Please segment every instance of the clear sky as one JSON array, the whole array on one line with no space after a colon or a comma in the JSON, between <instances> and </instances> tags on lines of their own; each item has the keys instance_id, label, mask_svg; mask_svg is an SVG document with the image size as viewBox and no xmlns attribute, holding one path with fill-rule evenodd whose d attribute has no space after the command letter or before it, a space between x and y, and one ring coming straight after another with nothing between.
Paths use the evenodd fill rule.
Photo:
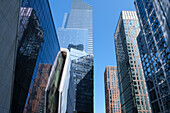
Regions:
<instances>
[{"instance_id":1,"label":"clear sky","mask_svg":"<svg viewBox=\"0 0 170 113\"><path fill-rule=\"evenodd\" d=\"M116 60L114 44L114 36L113 38L114 33L118 20L121 10L135 10L134 4L134 0L82 0L85 2L93 6L93 28L94 48L94 107L95 113L105 113L105 106L104 85L104 71L106 66L116 66ZM49 0L50 2L55 25L56 25L56 29L60 27L61 27L63 18L65 12L70 12L71 7L72 3L72 0Z\"/></svg>"}]
</instances>

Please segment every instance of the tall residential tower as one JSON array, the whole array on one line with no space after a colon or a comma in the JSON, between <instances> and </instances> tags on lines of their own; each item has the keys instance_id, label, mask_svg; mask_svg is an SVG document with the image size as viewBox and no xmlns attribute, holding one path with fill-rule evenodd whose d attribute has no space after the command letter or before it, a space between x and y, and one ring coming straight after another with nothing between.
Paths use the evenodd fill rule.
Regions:
<instances>
[{"instance_id":1,"label":"tall residential tower","mask_svg":"<svg viewBox=\"0 0 170 113\"><path fill-rule=\"evenodd\" d=\"M138 20L137 16L135 11L122 11L120 15L116 29L114 36L115 40L116 51L117 63L118 74L120 91L121 107L123 113L139 113L146 112L151 113L150 105L144 76L142 66L140 59L138 47L136 38L138 35L140 31Z\"/></svg>"},{"instance_id":2,"label":"tall residential tower","mask_svg":"<svg viewBox=\"0 0 170 113\"><path fill-rule=\"evenodd\" d=\"M170 1L168 0L135 0L135 5L141 28L141 32L138 37L137 39L141 58L145 77L148 88L148 90L150 97L151 106L154 113L169 113L170 111Z\"/></svg>"},{"instance_id":3,"label":"tall residential tower","mask_svg":"<svg viewBox=\"0 0 170 113\"><path fill-rule=\"evenodd\" d=\"M105 88L105 101L106 109L106 113L121 113L120 95L118 83L117 68L116 66L107 66L105 70L104 76Z\"/></svg>"}]
</instances>

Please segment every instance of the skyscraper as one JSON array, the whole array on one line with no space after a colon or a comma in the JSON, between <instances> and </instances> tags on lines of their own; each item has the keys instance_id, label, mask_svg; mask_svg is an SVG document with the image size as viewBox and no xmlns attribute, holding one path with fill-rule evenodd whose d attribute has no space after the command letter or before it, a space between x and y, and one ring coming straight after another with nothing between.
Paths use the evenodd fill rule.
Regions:
<instances>
[{"instance_id":1,"label":"skyscraper","mask_svg":"<svg viewBox=\"0 0 170 113\"><path fill-rule=\"evenodd\" d=\"M37 92L31 92L34 90L31 88L39 88L44 92L43 88L40 88L40 84L36 80L39 67L39 64L48 64L53 65L53 63L60 48L59 46L58 39L51 12L50 7L48 0L22 0L22 7L20 13L20 23L19 27L20 27L18 42L19 42L18 49L16 66L14 83L13 92L13 96L12 103L11 112L16 113L20 113L24 111L24 108L27 109L26 106L30 106L26 104L28 100L28 97L33 98L38 101L35 103L40 103L41 100L36 95Z\"/></svg>"},{"instance_id":2,"label":"skyscraper","mask_svg":"<svg viewBox=\"0 0 170 113\"><path fill-rule=\"evenodd\" d=\"M170 4L169 0L135 0L135 5L141 28L141 32L138 37L137 39L141 58L142 63L145 77L148 88L148 90L150 97L151 106L154 113L166 113L170 112L170 10Z\"/></svg>"},{"instance_id":3,"label":"skyscraper","mask_svg":"<svg viewBox=\"0 0 170 113\"><path fill-rule=\"evenodd\" d=\"M6 0L1 0L0 3L0 54L1 52L0 59L0 77L1 75L0 82L0 113L9 113L10 111L10 107L12 96L14 75L15 65L17 50L17 37L19 29L18 25L19 21L20 4L20 0L10 0L12 1Z\"/></svg>"},{"instance_id":4,"label":"skyscraper","mask_svg":"<svg viewBox=\"0 0 170 113\"><path fill-rule=\"evenodd\" d=\"M129 113L136 113L146 112L151 113L150 105L144 76L142 66L140 59L137 41L136 38L140 30L138 21L137 16L135 11L122 11L120 15L116 29L114 36L115 40L116 52L117 63L118 75L119 80L120 92L121 106L122 112Z\"/></svg>"},{"instance_id":5,"label":"skyscraper","mask_svg":"<svg viewBox=\"0 0 170 113\"><path fill-rule=\"evenodd\" d=\"M70 51L70 56L72 61L71 70L71 76L73 76L74 80L75 91L74 104L74 111L78 113L81 112L93 113L93 54L93 11L92 6L86 3L81 0L73 0L72 8L71 9L70 13L65 13L63 21L62 27L58 29L58 34L59 38L60 46L64 48L68 48Z\"/></svg>"},{"instance_id":6,"label":"skyscraper","mask_svg":"<svg viewBox=\"0 0 170 113\"><path fill-rule=\"evenodd\" d=\"M117 67L115 66L107 66L104 73L105 90L105 101L106 109L106 113L121 113L121 109L120 98L119 86L117 85L119 85L118 80Z\"/></svg>"},{"instance_id":7,"label":"skyscraper","mask_svg":"<svg viewBox=\"0 0 170 113\"><path fill-rule=\"evenodd\" d=\"M72 8L71 9L70 13L65 13L64 20L63 18L63 23L62 27L58 29L59 40L62 48L63 47L68 48L69 43L70 44L79 45L77 44L82 44L84 48L84 51L90 54L93 54L93 11L92 6L86 3L81 0L73 0Z\"/></svg>"}]
</instances>

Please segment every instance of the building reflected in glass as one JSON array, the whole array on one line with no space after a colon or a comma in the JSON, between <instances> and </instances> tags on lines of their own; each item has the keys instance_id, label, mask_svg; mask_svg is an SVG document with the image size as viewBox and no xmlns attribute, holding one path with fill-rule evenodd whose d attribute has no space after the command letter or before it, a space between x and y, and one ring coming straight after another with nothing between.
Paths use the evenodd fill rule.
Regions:
<instances>
[{"instance_id":1,"label":"building reflected in glass","mask_svg":"<svg viewBox=\"0 0 170 113\"><path fill-rule=\"evenodd\" d=\"M28 100L26 106L27 109L25 109L24 113L28 113L26 112L30 113L35 112L35 111L40 113L44 113L45 95L45 91L47 84L48 79L50 75L51 69L51 65L49 64L39 64L38 72L37 74L37 78L34 79L34 81L32 89L30 89L30 93L35 95L34 96L34 97L30 95L29 94Z\"/></svg>"},{"instance_id":2,"label":"building reflected in glass","mask_svg":"<svg viewBox=\"0 0 170 113\"><path fill-rule=\"evenodd\" d=\"M13 96L12 103L12 108L11 112L16 113L20 113L24 111L25 108L25 111L29 112L28 108L32 109L36 110L35 109L30 107L29 102L28 102L30 97L32 100L36 100L37 101L33 103L41 103L41 99L39 99L39 96L36 96L38 92L44 92L44 88L41 88L41 83L42 81L46 82L42 84L46 84L47 80L45 78L44 73L42 76L40 81L38 80L37 82L37 76L39 72L39 65L42 64L46 64L53 65L53 63L60 48L59 46L58 39L54 25L50 8L48 0L22 0L22 6L20 14L20 23L19 28L20 26L20 32L18 40L19 43L18 48L17 59L15 75L14 84ZM36 86L36 89L40 89L41 91L37 90L33 91ZM38 111L33 111L36 112L40 112Z\"/></svg>"},{"instance_id":3,"label":"building reflected in glass","mask_svg":"<svg viewBox=\"0 0 170 113\"><path fill-rule=\"evenodd\" d=\"M86 29L82 29L76 28L78 29L70 28L59 28L58 30L58 34L60 45L62 48L75 48L79 50L87 52L88 50L88 30ZM72 44L72 47L71 46Z\"/></svg>"},{"instance_id":4,"label":"building reflected in glass","mask_svg":"<svg viewBox=\"0 0 170 113\"><path fill-rule=\"evenodd\" d=\"M81 0L73 0L72 8L71 9L70 13L65 13L63 21L62 27L58 29L58 33L60 45L61 47L68 48L70 51L70 57L72 61L71 70L71 76L73 77L74 81L74 89L75 95L73 99L74 103L74 112L77 113L82 112L93 113L93 54L93 11L92 6L86 3Z\"/></svg>"}]
</instances>

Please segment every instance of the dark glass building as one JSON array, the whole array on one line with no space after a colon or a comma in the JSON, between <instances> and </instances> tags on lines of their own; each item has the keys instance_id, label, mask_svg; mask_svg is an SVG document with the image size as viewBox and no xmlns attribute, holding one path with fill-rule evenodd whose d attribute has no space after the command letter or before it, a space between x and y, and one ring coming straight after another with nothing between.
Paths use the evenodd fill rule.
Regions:
<instances>
[{"instance_id":1,"label":"dark glass building","mask_svg":"<svg viewBox=\"0 0 170 113\"><path fill-rule=\"evenodd\" d=\"M41 89L43 93L45 88L41 88L40 85L42 83L37 83L36 79L40 63L41 64L48 64L53 65L53 63L59 50L60 49L56 32L52 16L50 9L49 1L47 0L22 0L22 7L20 13L20 32L18 40L19 44L18 46L17 59L15 75L13 95L11 111L13 113L21 113L25 110L25 111L29 112L28 108L31 108L25 106L32 106L27 104L28 98L33 98L31 99L38 101L35 103L40 103L41 101L36 95L37 91L32 91L33 89L31 88L35 87ZM41 77L46 82L45 78Z\"/></svg>"},{"instance_id":2,"label":"dark glass building","mask_svg":"<svg viewBox=\"0 0 170 113\"><path fill-rule=\"evenodd\" d=\"M170 111L170 1L168 0L135 0L135 5L140 24L141 29L141 33L139 34L137 39L141 58L142 63L147 85L150 98L151 108L152 106L153 113L169 113Z\"/></svg>"}]
</instances>

